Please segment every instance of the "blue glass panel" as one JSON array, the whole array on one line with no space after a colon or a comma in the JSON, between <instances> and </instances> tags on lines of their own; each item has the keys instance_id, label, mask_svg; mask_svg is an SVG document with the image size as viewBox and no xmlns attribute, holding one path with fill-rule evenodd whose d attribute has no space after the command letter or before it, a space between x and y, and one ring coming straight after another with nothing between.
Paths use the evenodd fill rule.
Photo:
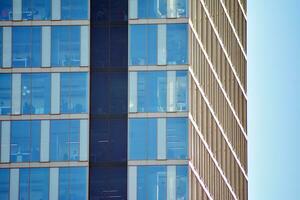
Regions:
<instances>
[{"instance_id":1,"label":"blue glass panel","mask_svg":"<svg viewBox=\"0 0 300 200\"><path fill-rule=\"evenodd\" d=\"M129 159L134 160L155 160L157 157L157 119L130 119L129 124Z\"/></svg>"},{"instance_id":2,"label":"blue glass panel","mask_svg":"<svg viewBox=\"0 0 300 200\"><path fill-rule=\"evenodd\" d=\"M66 66L71 67L76 66L80 66L80 26L52 26L51 43L51 65L55 67L61 67Z\"/></svg>"},{"instance_id":3,"label":"blue glass panel","mask_svg":"<svg viewBox=\"0 0 300 200\"><path fill-rule=\"evenodd\" d=\"M87 199L87 168L83 167L72 167L70 168L60 168L59 171L59 199L62 200L66 199L79 200L83 200Z\"/></svg>"},{"instance_id":4,"label":"blue glass panel","mask_svg":"<svg viewBox=\"0 0 300 200\"><path fill-rule=\"evenodd\" d=\"M22 19L27 20L50 20L51 12L51 0L23 0L22 3Z\"/></svg>"},{"instance_id":5,"label":"blue glass panel","mask_svg":"<svg viewBox=\"0 0 300 200\"><path fill-rule=\"evenodd\" d=\"M176 199L185 200L189 199L188 198L188 167L186 166L177 166L176 169Z\"/></svg>"},{"instance_id":6,"label":"blue glass panel","mask_svg":"<svg viewBox=\"0 0 300 200\"><path fill-rule=\"evenodd\" d=\"M0 178L1 176L0 183L0 199L3 200L8 200L9 198L9 185L10 187L9 180L10 176L9 173L10 173L9 169L0 169Z\"/></svg>"},{"instance_id":7,"label":"blue glass panel","mask_svg":"<svg viewBox=\"0 0 300 200\"><path fill-rule=\"evenodd\" d=\"M183 17L187 17L188 15L188 0L175 0L177 1L176 6L177 19L178 18Z\"/></svg>"},{"instance_id":8,"label":"blue glass panel","mask_svg":"<svg viewBox=\"0 0 300 200\"><path fill-rule=\"evenodd\" d=\"M29 197L29 188L30 182L29 184L30 178L30 172L28 168L23 168L19 170L19 199L22 200L27 200L31 199Z\"/></svg>"},{"instance_id":9,"label":"blue glass panel","mask_svg":"<svg viewBox=\"0 0 300 200\"><path fill-rule=\"evenodd\" d=\"M141 18L166 18L167 8L167 0L139 0L138 3L138 17Z\"/></svg>"},{"instance_id":10,"label":"blue glass panel","mask_svg":"<svg viewBox=\"0 0 300 200\"><path fill-rule=\"evenodd\" d=\"M109 36L110 46L109 48L110 52L110 61L109 65L110 67L121 68L127 68L128 66L128 26L126 22L126 26L111 26L110 29L110 38ZM110 2L113 2L111 3L116 5L117 1L121 1L125 2L127 1L121 0L115 0ZM121 15L123 15L122 12ZM107 67L109 66L104 66Z\"/></svg>"},{"instance_id":11,"label":"blue glass panel","mask_svg":"<svg viewBox=\"0 0 300 200\"><path fill-rule=\"evenodd\" d=\"M167 199L167 179L166 166L144 166L142 167L138 167L137 188L137 199L140 200L148 199L149 200L163 200Z\"/></svg>"},{"instance_id":12,"label":"blue glass panel","mask_svg":"<svg viewBox=\"0 0 300 200\"><path fill-rule=\"evenodd\" d=\"M30 200L48 200L49 196L49 168L31 168L30 171L30 187L29 192L30 196Z\"/></svg>"},{"instance_id":13,"label":"blue glass panel","mask_svg":"<svg viewBox=\"0 0 300 200\"><path fill-rule=\"evenodd\" d=\"M111 161L127 161L127 119L93 119L91 123L91 129L90 160L96 163Z\"/></svg>"},{"instance_id":14,"label":"blue glass panel","mask_svg":"<svg viewBox=\"0 0 300 200\"><path fill-rule=\"evenodd\" d=\"M90 185L89 183L90 188L90 192L89 196L91 200L105 200L109 199L120 200L126 200L127 198L127 168L125 167L116 167L110 166L108 167L94 167L90 168L90 173L89 177Z\"/></svg>"},{"instance_id":15,"label":"blue glass panel","mask_svg":"<svg viewBox=\"0 0 300 200\"><path fill-rule=\"evenodd\" d=\"M50 88L51 84L50 75L49 73L34 73L32 74L22 74L22 114L48 114L50 111Z\"/></svg>"},{"instance_id":16,"label":"blue glass panel","mask_svg":"<svg viewBox=\"0 0 300 200\"><path fill-rule=\"evenodd\" d=\"M0 69L2 67L3 61L3 29L4 28L0 27Z\"/></svg>"},{"instance_id":17,"label":"blue glass panel","mask_svg":"<svg viewBox=\"0 0 300 200\"><path fill-rule=\"evenodd\" d=\"M130 33L131 31L130 38L131 43L130 46L130 62L129 60L130 65L153 65L157 63L157 25L131 25L130 28Z\"/></svg>"},{"instance_id":18,"label":"blue glass panel","mask_svg":"<svg viewBox=\"0 0 300 200\"><path fill-rule=\"evenodd\" d=\"M166 95L167 97L166 91L167 85L166 76L166 72L139 72L138 75L137 97L138 99L138 112L165 112L166 110Z\"/></svg>"},{"instance_id":19,"label":"blue glass panel","mask_svg":"<svg viewBox=\"0 0 300 200\"><path fill-rule=\"evenodd\" d=\"M61 113L87 113L88 109L88 103L87 105L88 97L88 90L87 73L61 73L61 102L60 109Z\"/></svg>"},{"instance_id":20,"label":"blue glass panel","mask_svg":"<svg viewBox=\"0 0 300 200\"><path fill-rule=\"evenodd\" d=\"M10 156L11 162L22 162L35 161L39 161L40 157L40 121L12 121L11 126L11 154Z\"/></svg>"},{"instance_id":21,"label":"blue glass panel","mask_svg":"<svg viewBox=\"0 0 300 200\"><path fill-rule=\"evenodd\" d=\"M35 26L37 27L13 27L12 47L13 49L12 54L13 52L12 59L12 66L17 68L22 67L37 67L41 66L41 27Z\"/></svg>"},{"instance_id":22,"label":"blue glass panel","mask_svg":"<svg viewBox=\"0 0 300 200\"><path fill-rule=\"evenodd\" d=\"M12 89L11 74L0 74L0 115L6 115L11 113L11 107Z\"/></svg>"},{"instance_id":23,"label":"blue glass panel","mask_svg":"<svg viewBox=\"0 0 300 200\"><path fill-rule=\"evenodd\" d=\"M168 24L167 27L167 63L170 64L187 64L188 62L188 29L186 24Z\"/></svg>"},{"instance_id":24,"label":"blue glass panel","mask_svg":"<svg viewBox=\"0 0 300 200\"><path fill-rule=\"evenodd\" d=\"M87 19L88 17L88 0L61 0L61 18L64 20L72 20Z\"/></svg>"},{"instance_id":25,"label":"blue glass panel","mask_svg":"<svg viewBox=\"0 0 300 200\"><path fill-rule=\"evenodd\" d=\"M69 186L69 198L67 199L78 200L83 200L87 199L87 168L82 168L84 167L79 168L71 167L73 168L69 168L70 179Z\"/></svg>"},{"instance_id":26,"label":"blue glass panel","mask_svg":"<svg viewBox=\"0 0 300 200\"><path fill-rule=\"evenodd\" d=\"M187 111L188 109L188 81L187 72L185 71L177 71L176 74L176 110L179 111Z\"/></svg>"},{"instance_id":27,"label":"blue glass panel","mask_svg":"<svg viewBox=\"0 0 300 200\"><path fill-rule=\"evenodd\" d=\"M50 160L53 161L62 161L75 160L79 160L79 139L80 125L80 121L78 120L52 120L51 122L50 133Z\"/></svg>"},{"instance_id":28,"label":"blue glass panel","mask_svg":"<svg viewBox=\"0 0 300 200\"><path fill-rule=\"evenodd\" d=\"M188 126L187 119L185 118L168 118L167 121L167 158L170 159L186 159L189 157L187 156L188 152L187 146L188 144Z\"/></svg>"},{"instance_id":29,"label":"blue glass panel","mask_svg":"<svg viewBox=\"0 0 300 200\"><path fill-rule=\"evenodd\" d=\"M91 20L93 23L94 24L98 22L107 22L110 18L110 2L112 1L108 0L98 0L96 1L91 1ZM96 29L96 27L91 28L94 29Z\"/></svg>"},{"instance_id":30,"label":"blue glass panel","mask_svg":"<svg viewBox=\"0 0 300 200\"><path fill-rule=\"evenodd\" d=\"M13 12L12 7L12 0L2 0L0 4L0 20L12 20L12 14L13 16L12 10Z\"/></svg>"}]
</instances>

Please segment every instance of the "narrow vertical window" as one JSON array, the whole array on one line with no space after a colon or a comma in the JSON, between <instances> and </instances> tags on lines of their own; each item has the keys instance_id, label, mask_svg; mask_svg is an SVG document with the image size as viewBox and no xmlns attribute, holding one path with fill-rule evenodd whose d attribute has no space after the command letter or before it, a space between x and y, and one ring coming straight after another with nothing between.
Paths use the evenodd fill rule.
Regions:
<instances>
[{"instance_id":1,"label":"narrow vertical window","mask_svg":"<svg viewBox=\"0 0 300 200\"><path fill-rule=\"evenodd\" d=\"M1 1L0 8L0 20L12 20L12 0L3 0L5 1Z\"/></svg>"},{"instance_id":2,"label":"narrow vertical window","mask_svg":"<svg viewBox=\"0 0 300 200\"><path fill-rule=\"evenodd\" d=\"M11 106L12 88L12 82L11 75L9 74L0 74L0 115L7 115L11 113Z\"/></svg>"},{"instance_id":3,"label":"narrow vertical window","mask_svg":"<svg viewBox=\"0 0 300 200\"><path fill-rule=\"evenodd\" d=\"M0 178L1 176L0 183L0 199L3 200L8 200L9 198L9 177L10 177L9 173L9 169L0 169Z\"/></svg>"}]
</instances>

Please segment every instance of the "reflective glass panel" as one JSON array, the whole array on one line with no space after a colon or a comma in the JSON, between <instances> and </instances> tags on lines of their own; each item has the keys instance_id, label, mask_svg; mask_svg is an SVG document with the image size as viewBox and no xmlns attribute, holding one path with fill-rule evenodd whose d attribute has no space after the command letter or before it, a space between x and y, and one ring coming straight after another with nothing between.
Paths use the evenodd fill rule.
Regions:
<instances>
[{"instance_id":1,"label":"reflective glass panel","mask_svg":"<svg viewBox=\"0 0 300 200\"><path fill-rule=\"evenodd\" d=\"M188 62L188 55L187 57L188 51L188 29L186 24L168 24L167 27L167 63L170 64L177 64L175 65L183 64L187 64Z\"/></svg>"},{"instance_id":2,"label":"reflective glass panel","mask_svg":"<svg viewBox=\"0 0 300 200\"><path fill-rule=\"evenodd\" d=\"M19 199L22 200L29 200L29 186L30 176L30 172L28 168L23 168L19 170Z\"/></svg>"},{"instance_id":3,"label":"reflective glass panel","mask_svg":"<svg viewBox=\"0 0 300 200\"><path fill-rule=\"evenodd\" d=\"M175 89L176 97L176 110L179 111L187 111L188 109L188 83L187 72L185 71L177 71L176 74L176 85Z\"/></svg>"},{"instance_id":4,"label":"reflective glass panel","mask_svg":"<svg viewBox=\"0 0 300 200\"><path fill-rule=\"evenodd\" d=\"M37 26L33 26L35 27L13 27L12 30L13 37L12 38L12 44L13 42L12 49L13 47L12 56L12 66L18 68L23 67L27 68L28 67L37 67L41 66L41 27Z\"/></svg>"},{"instance_id":5,"label":"reflective glass panel","mask_svg":"<svg viewBox=\"0 0 300 200\"><path fill-rule=\"evenodd\" d=\"M71 67L76 66L80 66L80 26L52 26L51 41L51 65L55 67L61 67L66 66Z\"/></svg>"},{"instance_id":6,"label":"reflective glass panel","mask_svg":"<svg viewBox=\"0 0 300 200\"><path fill-rule=\"evenodd\" d=\"M30 171L30 187L29 192L30 196L30 200L48 200L49 196L49 168L31 168Z\"/></svg>"},{"instance_id":7,"label":"reflective glass panel","mask_svg":"<svg viewBox=\"0 0 300 200\"><path fill-rule=\"evenodd\" d=\"M50 20L51 12L51 0L22 0L22 19L27 20Z\"/></svg>"},{"instance_id":8,"label":"reflective glass panel","mask_svg":"<svg viewBox=\"0 0 300 200\"><path fill-rule=\"evenodd\" d=\"M88 17L88 0L61 0L61 18L64 20L74 20L87 19Z\"/></svg>"},{"instance_id":9,"label":"reflective glass panel","mask_svg":"<svg viewBox=\"0 0 300 200\"><path fill-rule=\"evenodd\" d=\"M10 170L8 169L0 169L0 198L2 200L8 200L9 198L9 190L10 180L9 182L10 176Z\"/></svg>"},{"instance_id":10,"label":"reflective glass panel","mask_svg":"<svg viewBox=\"0 0 300 200\"><path fill-rule=\"evenodd\" d=\"M31 74L22 74L22 114L48 114L50 111L50 96L51 78L49 73L35 73Z\"/></svg>"},{"instance_id":11,"label":"reflective glass panel","mask_svg":"<svg viewBox=\"0 0 300 200\"><path fill-rule=\"evenodd\" d=\"M187 200L188 198L188 167L186 166L177 166L176 169L176 199L181 200Z\"/></svg>"},{"instance_id":12,"label":"reflective glass panel","mask_svg":"<svg viewBox=\"0 0 300 200\"><path fill-rule=\"evenodd\" d=\"M138 17L141 18L166 18L167 10L167 0L138 0Z\"/></svg>"},{"instance_id":13,"label":"reflective glass panel","mask_svg":"<svg viewBox=\"0 0 300 200\"><path fill-rule=\"evenodd\" d=\"M40 157L40 121L12 121L11 124L11 141L10 158L11 162L28 162L39 161Z\"/></svg>"},{"instance_id":14,"label":"reflective glass panel","mask_svg":"<svg viewBox=\"0 0 300 200\"><path fill-rule=\"evenodd\" d=\"M141 167L138 167L138 172L137 170L138 175L137 180L137 199L140 200L148 199L149 200L166 200L167 198L167 171L165 166L145 166Z\"/></svg>"},{"instance_id":15,"label":"reflective glass panel","mask_svg":"<svg viewBox=\"0 0 300 200\"><path fill-rule=\"evenodd\" d=\"M11 113L11 108L12 90L11 74L0 74L0 115L6 115Z\"/></svg>"},{"instance_id":16,"label":"reflective glass panel","mask_svg":"<svg viewBox=\"0 0 300 200\"><path fill-rule=\"evenodd\" d=\"M88 109L88 86L87 73L61 73L61 103L60 107L61 113L87 113Z\"/></svg>"},{"instance_id":17,"label":"reflective glass panel","mask_svg":"<svg viewBox=\"0 0 300 200\"><path fill-rule=\"evenodd\" d=\"M165 112L166 110L166 91L167 87L166 78L166 73L161 71L157 72L140 72L138 73L137 90L138 112Z\"/></svg>"},{"instance_id":18,"label":"reflective glass panel","mask_svg":"<svg viewBox=\"0 0 300 200\"><path fill-rule=\"evenodd\" d=\"M3 29L4 28L0 27L0 69L2 67L3 63Z\"/></svg>"},{"instance_id":19,"label":"reflective glass panel","mask_svg":"<svg viewBox=\"0 0 300 200\"><path fill-rule=\"evenodd\" d=\"M1 0L0 7L0 20L12 20L13 13L12 12L12 0Z\"/></svg>"},{"instance_id":20,"label":"reflective glass panel","mask_svg":"<svg viewBox=\"0 0 300 200\"><path fill-rule=\"evenodd\" d=\"M186 159L189 157L187 156L188 152L187 146L188 144L188 128L187 119L185 118L167 118L167 158L170 159Z\"/></svg>"}]
</instances>

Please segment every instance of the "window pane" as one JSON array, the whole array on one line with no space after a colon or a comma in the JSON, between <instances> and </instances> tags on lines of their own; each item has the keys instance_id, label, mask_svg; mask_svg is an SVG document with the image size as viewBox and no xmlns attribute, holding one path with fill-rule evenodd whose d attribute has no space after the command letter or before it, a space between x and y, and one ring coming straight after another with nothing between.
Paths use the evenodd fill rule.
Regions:
<instances>
[{"instance_id":1,"label":"window pane","mask_svg":"<svg viewBox=\"0 0 300 200\"><path fill-rule=\"evenodd\" d=\"M11 113L11 99L12 91L11 75L9 74L0 74L0 115L6 115Z\"/></svg>"},{"instance_id":2,"label":"window pane","mask_svg":"<svg viewBox=\"0 0 300 200\"><path fill-rule=\"evenodd\" d=\"M146 145L147 141L146 130L147 124L147 120L145 119L130 119L129 122L129 159L132 160L146 159L147 155L147 151L146 153L147 148Z\"/></svg>"},{"instance_id":3,"label":"window pane","mask_svg":"<svg viewBox=\"0 0 300 200\"><path fill-rule=\"evenodd\" d=\"M69 134L69 124L67 120L53 120L52 122L51 120L50 135L50 160L52 161L56 161L69 160L69 144L68 146L69 137L68 132Z\"/></svg>"},{"instance_id":4,"label":"window pane","mask_svg":"<svg viewBox=\"0 0 300 200\"><path fill-rule=\"evenodd\" d=\"M188 170L187 166L177 166L176 169L176 199L185 200L189 199L188 198Z\"/></svg>"},{"instance_id":5,"label":"window pane","mask_svg":"<svg viewBox=\"0 0 300 200\"><path fill-rule=\"evenodd\" d=\"M50 78L50 74L46 73L35 73L33 74L22 74L22 113L25 114L48 114L50 111L50 87L51 83Z\"/></svg>"},{"instance_id":6,"label":"window pane","mask_svg":"<svg viewBox=\"0 0 300 200\"><path fill-rule=\"evenodd\" d=\"M23 0L22 3L22 18L25 20L50 20L51 12L51 0Z\"/></svg>"},{"instance_id":7,"label":"window pane","mask_svg":"<svg viewBox=\"0 0 300 200\"><path fill-rule=\"evenodd\" d=\"M3 61L3 29L4 28L0 27L0 69L2 67ZM1 9L0 11L1 13Z\"/></svg>"},{"instance_id":8,"label":"window pane","mask_svg":"<svg viewBox=\"0 0 300 200\"><path fill-rule=\"evenodd\" d=\"M166 16L167 8L167 0L139 0L138 3L138 17L141 18L165 18Z\"/></svg>"},{"instance_id":9,"label":"window pane","mask_svg":"<svg viewBox=\"0 0 300 200\"><path fill-rule=\"evenodd\" d=\"M167 60L168 64L187 64L188 62L187 58L188 44L188 32L187 25L185 24L170 24L168 25L167 26Z\"/></svg>"},{"instance_id":10,"label":"window pane","mask_svg":"<svg viewBox=\"0 0 300 200\"><path fill-rule=\"evenodd\" d=\"M58 198L59 200L68 199L69 193L69 168L60 168L59 171L59 198Z\"/></svg>"},{"instance_id":11,"label":"window pane","mask_svg":"<svg viewBox=\"0 0 300 200\"><path fill-rule=\"evenodd\" d=\"M30 173L28 168L24 168L19 170L19 199L22 200L29 200L29 185L30 177Z\"/></svg>"},{"instance_id":12,"label":"window pane","mask_svg":"<svg viewBox=\"0 0 300 200\"><path fill-rule=\"evenodd\" d=\"M36 120L35 121L31 121L31 130L30 128L31 134L31 144L30 142L31 150L31 161L39 161L40 159L40 146L41 128L41 122Z\"/></svg>"},{"instance_id":13,"label":"window pane","mask_svg":"<svg viewBox=\"0 0 300 200\"><path fill-rule=\"evenodd\" d=\"M88 107L87 101L88 97L87 73L61 73L61 113L87 113Z\"/></svg>"},{"instance_id":14,"label":"window pane","mask_svg":"<svg viewBox=\"0 0 300 200\"><path fill-rule=\"evenodd\" d=\"M80 130L80 121L78 120L71 120L69 121L70 129L69 127L70 132L69 139L69 145L70 151L69 149L70 155L70 160L79 160L79 149L80 143L79 145L80 138L79 140Z\"/></svg>"},{"instance_id":15,"label":"window pane","mask_svg":"<svg viewBox=\"0 0 300 200\"><path fill-rule=\"evenodd\" d=\"M164 72L142 72L138 73L138 84L137 88L138 100L138 112L162 112L166 111L166 73Z\"/></svg>"},{"instance_id":16,"label":"window pane","mask_svg":"<svg viewBox=\"0 0 300 200\"><path fill-rule=\"evenodd\" d=\"M8 200L9 194L9 179L10 177L9 173L10 173L9 169L0 169L0 178L1 176L0 183L0 199L3 200Z\"/></svg>"},{"instance_id":17,"label":"window pane","mask_svg":"<svg viewBox=\"0 0 300 200\"><path fill-rule=\"evenodd\" d=\"M80 66L80 26L54 26L52 27L51 42L51 65L57 67L67 66L69 67L76 66Z\"/></svg>"},{"instance_id":18,"label":"window pane","mask_svg":"<svg viewBox=\"0 0 300 200\"><path fill-rule=\"evenodd\" d=\"M187 154L188 154L187 150L188 140L188 128L187 119L185 118L168 118L167 121L167 158L170 159L186 159L188 158Z\"/></svg>"},{"instance_id":19,"label":"window pane","mask_svg":"<svg viewBox=\"0 0 300 200\"><path fill-rule=\"evenodd\" d=\"M13 55L12 66L15 67L37 67L41 66L41 27L13 27L13 36L12 40L13 44Z\"/></svg>"},{"instance_id":20,"label":"window pane","mask_svg":"<svg viewBox=\"0 0 300 200\"><path fill-rule=\"evenodd\" d=\"M176 9L177 16L178 18L181 17L187 17L188 13L188 9L187 11L188 7L188 1L186 0L175 0L177 1L176 6L177 11Z\"/></svg>"},{"instance_id":21,"label":"window pane","mask_svg":"<svg viewBox=\"0 0 300 200\"><path fill-rule=\"evenodd\" d=\"M188 109L188 87L187 72L185 71L177 71L176 74L176 110L179 111L187 111Z\"/></svg>"},{"instance_id":22,"label":"window pane","mask_svg":"<svg viewBox=\"0 0 300 200\"><path fill-rule=\"evenodd\" d=\"M145 166L141 167L138 167L137 191L137 199L140 200L148 199L149 200L163 200L167 199L167 182L166 167L164 166Z\"/></svg>"},{"instance_id":23,"label":"window pane","mask_svg":"<svg viewBox=\"0 0 300 200\"><path fill-rule=\"evenodd\" d=\"M83 200L87 199L87 169L82 167L80 168L69 168L70 178L70 180L69 185L70 183L69 190L69 199L76 200Z\"/></svg>"},{"instance_id":24,"label":"window pane","mask_svg":"<svg viewBox=\"0 0 300 200\"><path fill-rule=\"evenodd\" d=\"M61 0L61 16L63 20L74 19L87 19L88 13L87 7L88 1L86 0Z\"/></svg>"},{"instance_id":25,"label":"window pane","mask_svg":"<svg viewBox=\"0 0 300 200\"><path fill-rule=\"evenodd\" d=\"M49 168L31 168L30 171L30 188L29 192L30 196L30 200L39 200L44 199L42 200L47 200L49 196Z\"/></svg>"},{"instance_id":26,"label":"window pane","mask_svg":"<svg viewBox=\"0 0 300 200\"><path fill-rule=\"evenodd\" d=\"M0 4L0 20L12 20L12 0L2 0Z\"/></svg>"}]
</instances>

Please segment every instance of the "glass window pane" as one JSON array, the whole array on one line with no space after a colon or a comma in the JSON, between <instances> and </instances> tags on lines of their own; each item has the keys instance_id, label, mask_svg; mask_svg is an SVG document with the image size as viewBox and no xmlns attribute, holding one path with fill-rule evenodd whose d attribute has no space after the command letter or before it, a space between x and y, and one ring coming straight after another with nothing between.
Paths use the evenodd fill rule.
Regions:
<instances>
[{"instance_id":1,"label":"glass window pane","mask_svg":"<svg viewBox=\"0 0 300 200\"><path fill-rule=\"evenodd\" d=\"M55 67L61 67L66 66L71 67L76 66L80 66L80 26L54 26L52 27L51 42L51 65Z\"/></svg>"},{"instance_id":2,"label":"glass window pane","mask_svg":"<svg viewBox=\"0 0 300 200\"><path fill-rule=\"evenodd\" d=\"M22 113L25 114L48 114L50 111L50 84L51 86L50 74L46 73L36 73L32 74L22 74Z\"/></svg>"},{"instance_id":3,"label":"glass window pane","mask_svg":"<svg viewBox=\"0 0 300 200\"><path fill-rule=\"evenodd\" d=\"M141 167L138 167L137 189L137 199L142 200L142 199L155 200L163 200L167 199L167 178L166 167L164 166L145 166Z\"/></svg>"},{"instance_id":4,"label":"glass window pane","mask_svg":"<svg viewBox=\"0 0 300 200\"><path fill-rule=\"evenodd\" d=\"M31 121L31 130L30 128L31 134L31 144L30 142L31 150L31 161L39 161L40 159L40 146L41 128L41 122L36 120L35 121Z\"/></svg>"},{"instance_id":5,"label":"glass window pane","mask_svg":"<svg viewBox=\"0 0 300 200\"><path fill-rule=\"evenodd\" d=\"M3 61L3 29L4 28L0 27L0 69L2 67ZM1 8L1 4L0 6Z\"/></svg>"},{"instance_id":6,"label":"glass window pane","mask_svg":"<svg viewBox=\"0 0 300 200\"><path fill-rule=\"evenodd\" d=\"M23 0L22 3L22 19L27 20L50 20L51 12L51 0Z\"/></svg>"},{"instance_id":7,"label":"glass window pane","mask_svg":"<svg viewBox=\"0 0 300 200\"><path fill-rule=\"evenodd\" d=\"M1 176L0 183L0 199L3 200L8 200L9 196L9 186L10 182L9 181L10 177L9 172L10 174L10 170L8 169L0 169L0 178Z\"/></svg>"},{"instance_id":8,"label":"glass window pane","mask_svg":"<svg viewBox=\"0 0 300 200\"><path fill-rule=\"evenodd\" d=\"M88 96L87 73L61 73L61 113L87 113L88 107L88 102L87 104Z\"/></svg>"},{"instance_id":9,"label":"glass window pane","mask_svg":"<svg viewBox=\"0 0 300 200\"><path fill-rule=\"evenodd\" d=\"M19 199L22 200L29 200L29 185L30 177L30 173L28 168L23 168L19 170Z\"/></svg>"},{"instance_id":10,"label":"glass window pane","mask_svg":"<svg viewBox=\"0 0 300 200\"><path fill-rule=\"evenodd\" d=\"M178 64L176 65L183 64L187 64L188 62L187 58L188 44L188 32L187 25L185 24L171 24L167 25L167 60L168 64Z\"/></svg>"},{"instance_id":11,"label":"glass window pane","mask_svg":"<svg viewBox=\"0 0 300 200\"><path fill-rule=\"evenodd\" d=\"M88 13L88 1L86 0L61 0L61 16L63 20L76 19L87 19Z\"/></svg>"},{"instance_id":12,"label":"glass window pane","mask_svg":"<svg viewBox=\"0 0 300 200\"><path fill-rule=\"evenodd\" d=\"M188 4L187 6L188 2L187 0L176 0L176 8L177 18L183 17L187 17L188 13Z\"/></svg>"},{"instance_id":13,"label":"glass window pane","mask_svg":"<svg viewBox=\"0 0 300 200\"><path fill-rule=\"evenodd\" d=\"M137 88L138 102L138 112L165 112L166 110L166 87L167 89L166 82L166 73L164 72L141 72L139 73L138 74L138 84Z\"/></svg>"},{"instance_id":14,"label":"glass window pane","mask_svg":"<svg viewBox=\"0 0 300 200\"><path fill-rule=\"evenodd\" d=\"M12 85L11 74L0 74L0 115L6 115L11 113L11 107Z\"/></svg>"},{"instance_id":15,"label":"glass window pane","mask_svg":"<svg viewBox=\"0 0 300 200\"><path fill-rule=\"evenodd\" d=\"M13 51L12 66L15 67L37 67L41 66L41 27L13 27L12 31L13 33L12 41L13 45L12 44Z\"/></svg>"},{"instance_id":16,"label":"glass window pane","mask_svg":"<svg viewBox=\"0 0 300 200\"><path fill-rule=\"evenodd\" d=\"M187 111L188 109L188 87L187 72L185 71L177 71L176 74L176 110L179 111Z\"/></svg>"},{"instance_id":17,"label":"glass window pane","mask_svg":"<svg viewBox=\"0 0 300 200\"><path fill-rule=\"evenodd\" d=\"M69 140L69 144L70 160L79 160L79 150L80 142L79 144L80 138L80 121L78 120L71 120L69 121L70 125L68 126L70 126L69 130L70 130Z\"/></svg>"},{"instance_id":18,"label":"glass window pane","mask_svg":"<svg viewBox=\"0 0 300 200\"><path fill-rule=\"evenodd\" d=\"M83 200L87 199L87 169L82 167L80 168L69 168L70 178L70 180L69 185L70 183L69 190L69 198L67 199L78 200Z\"/></svg>"},{"instance_id":19,"label":"glass window pane","mask_svg":"<svg viewBox=\"0 0 300 200\"><path fill-rule=\"evenodd\" d=\"M129 122L129 159L133 160L146 159L147 155L147 151L146 153L147 147L146 148L147 139L146 134L147 120L145 119L130 119Z\"/></svg>"},{"instance_id":20,"label":"glass window pane","mask_svg":"<svg viewBox=\"0 0 300 200\"><path fill-rule=\"evenodd\" d=\"M166 17L167 7L167 0L139 0L138 3L138 18L164 18Z\"/></svg>"},{"instance_id":21,"label":"glass window pane","mask_svg":"<svg viewBox=\"0 0 300 200\"><path fill-rule=\"evenodd\" d=\"M59 171L59 198L57 199L61 200L66 199L70 199L68 198L69 194L69 168L60 168Z\"/></svg>"},{"instance_id":22,"label":"glass window pane","mask_svg":"<svg viewBox=\"0 0 300 200\"><path fill-rule=\"evenodd\" d=\"M167 158L170 159L186 159L189 157L187 156L188 152L187 146L188 144L188 128L187 119L185 118L168 118L167 121Z\"/></svg>"},{"instance_id":23,"label":"glass window pane","mask_svg":"<svg viewBox=\"0 0 300 200\"><path fill-rule=\"evenodd\" d=\"M49 168L31 168L30 171L30 188L29 192L30 196L30 200L42 200L40 199L47 200L49 197Z\"/></svg>"},{"instance_id":24,"label":"glass window pane","mask_svg":"<svg viewBox=\"0 0 300 200\"><path fill-rule=\"evenodd\" d=\"M51 121L50 132L50 160L52 161L56 161L69 160L69 133L69 124L67 120L53 120Z\"/></svg>"},{"instance_id":25,"label":"glass window pane","mask_svg":"<svg viewBox=\"0 0 300 200\"><path fill-rule=\"evenodd\" d=\"M187 166L177 166L176 169L176 199L185 200L189 199L188 198L188 170Z\"/></svg>"},{"instance_id":26,"label":"glass window pane","mask_svg":"<svg viewBox=\"0 0 300 200\"><path fill-rule=\"evenodd\" d=\"M12 0L2 0L0 4L0 20L12 20Z\"/></svg>"},{"instance_id":27,"label":"glass window pane","mask_svg":"<svg viewBox=\"0 0 300 200\"><path fill-rule=\"evenodd\" d=\"M130 38L131 36L130 43L130 65L146 65L146 55L147 50L146 41L147 37L146 30L147 30L145 25L131 25L130 28Z\"/></svg>"}]
</instances>

